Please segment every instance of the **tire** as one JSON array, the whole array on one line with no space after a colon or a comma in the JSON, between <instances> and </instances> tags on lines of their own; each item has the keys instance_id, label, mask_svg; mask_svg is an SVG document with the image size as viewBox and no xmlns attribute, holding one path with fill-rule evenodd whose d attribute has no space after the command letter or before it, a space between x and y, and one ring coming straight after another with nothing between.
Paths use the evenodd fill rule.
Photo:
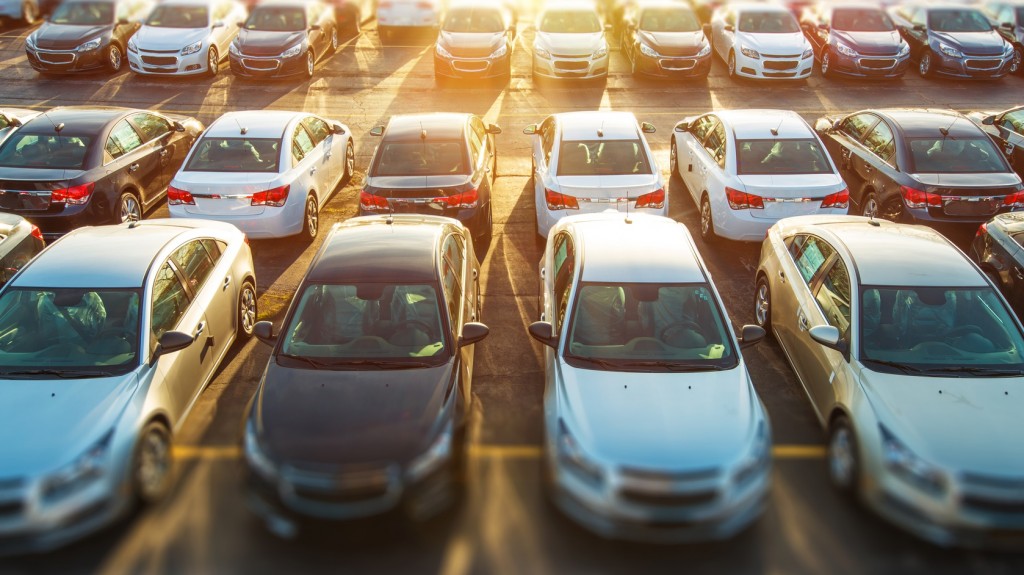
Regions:
<instances>
[{"instance_id":1,"label":"tire","mask_svg":"<svg viewBox=\"0 0 1024 575\"><path fill-rule=\"evenodd\" d=\"M125 223L133 221L140 221L142 218L142 208L136 195L130 192L126 192L121 194L120 198L114 207L114 219L115 223Z\"/></svg>"},{"instance_id":2,"label":"tire","mask_svg":"<svg viewBox=\"0 0 1024 575\"><path fill-rule=\"evenodd\" d=\"M303 223L303 228L301 234L303 240L311 243L315 240L319 232L319 212L317 204L317 200L314 194L310 193L306 201L306 205L304 210Z\"/></svg>"},{"instance_id":3,"label":"tire","mask_svg":"<svg viewBox=\"0 0 1024 575\"><path fill-rule=\"evenodd\" d=\"M763 275L757 278L755 290L754 313L755 323L770 333L771 329L771 296L770 287L767 280Z\"/></svg>"},{"instance_id":4,"label":"tire","mask_svg":"<svg viewBox=\"0 0 1024 575\"><path fill-rule=\"evenodd\" d=\"M824 48L820 57L819 68L822 77L827 78L833 77L832 76L830 61L831 59L830 52L827 47Z\"/></svg>"},{"instance_id":5,"label":"tire","mask_svg":"<svg viewBox=\"0 0 1024 575\"><path fill-rule=\"evenodd\" d=\"M143 429L135 446L131 462L130 479L134 497L139 504L149 505L157 502L165 496L171 484L171 476L173 469L173 458L170 433L165 425L157 421L151 421Z\"/></svg>"},{"instance_id":6,"label":"tire","mask_svg":"<svg viewBox=\"0 0 1024 575\"><path fill-rule=\"evenodd\" d=\"M638 60L637 55L637 50L635 49L631 51L632 57L630 60L631 68L631 74L635 79L639 74L638 66L637 61Z\"/></svg>"},{"instance_id":7,"label":"tire","mask_svg":"<svg viewBox=\"0 0 1024 575\"><path fill-rule=\"evenodd\" d=\"M1022 59L1024 59L1024 55L1020 46L1015 46L1009 70L1009 74L1017 74L1021 72L1022 66Z\"/></svg>"},{"instance_id":8,"label":"tire","mask_svg":"<svg viewBox=\"0 0 1024 575\"><path fill-rule=\"evenodd\" d=\"M355 168L355 159L354 148L350 140L346 148L345 168L341 184L344 185L350 182L354 174Z\"/></svg>"},{"instance_id":9,"label":"tire","mask_svg":"<svg viewBox=\"0 0 1024 575\"><path fill-rule=\"evenodd\" d=\"M26 1L22 3L22 11L21 22L27 25L33 25L39 18L39 8L32 2Z\"/></svg>"},{"instance_id":10,"label":"tire","mask_svg":"<svg viewBox=\"0 0 1024 575\"><path fill-rule=\"evenodd\" d=\"M336 53L340 45L339 40L337 28L335 27L332 31L330 49L330 53L332 54Z\"/></svg>"},{"instance_id":11,"label":"tire","mask_svg":"<svg viewBox=\"0 0 1024 575\"><path fill-rule=\"evenodd\" d=\"M678 164L678 153L677 146L674 136L671 141L670 152L670 178L681 177Z\"/></svg>"},{"instance_id":12,"label":"tire","mask_svg":"<svg viewBox=\"0 0 1024 575\"><path fill-rule=\"evenodd\" d=\"M878 216L879 208L876 195L873 193L868 193L861 204L861 215L868 217L874 217Z\"/></svg>"},{"instance_id":13,"label":"tire","mask_svg":"<svg viewBox=\"0 0 1024 575\"><path fill-rule=\"evenodd\" d=\"M252 337L253 333L253 329L257 319L258 313L258 301L256 295L256 288L251 280L245 280L239 293L238 304L238 318L237 337L244 340Z\"/></svg>"},{"instance_id":14,"label":"tire","mask_svg":"<svg viewBox=\"0 0 1024 575\"><path fill-rule=\"evenodd\" d=\"M895 222L900 222L903 218L903 204L901 200L897 198L894 198L880 206L879 212L877 213L878 217Z\"/></svg>"},{"instance_id":15,"label":"tire","mask_svg":"<svg viewBox=\"0 0 1024 575\"><path fill-rule=\"evenodd\" d=\"M120 47L116 43L112 42L106 49L106 68L112 75L117 73L123 68L124 57Z\"/></svg>"},{"instance_id":16,"label":"tire","mask_svg":"<svg viewBox=\"0 0 1024 575\"><path fill-rule=\"evenodd\" d=\"M312 50L308 50L306 54L306 67L304 71L304 75L307 80L311 80L314 75L316 59L314 54Z\"/></svg>"},{"instance_id":17,"label":"tire","mask_svg":"<svg viewBox=\"0 0 1024 575\"><path fill-rule=\"evenodd\" d=\"M735 53L732 51L729 52L727 65L728 69L728 74L730 78L737 78L736 69L736 62Z\"/></svg>"},{"instance_id":18,"label":"tire","mask_svg":"<svg viewBox=\"0 0 1024 575\"><path fill-rule=\"evenodd\" d=\"M832 484L838 491L848 496L855 496L859 489L859 478L860 470L857 440L849 421L845 415L840 415L834 420L830 430L827 451L827 460L829 477Z\"/></svg>"},{"instance_id":19,"label":"tire","mask_svg":"<svg viewBox=\"0 0 1024 575\"><path fill-rule=\"evenodd\" d=\"M717 237L710 202L706 194L701 198L700 211L700 230L702 239L707 243L711 243L715 241Z\"/></svg>"},{"instance_id":20,"label":"tire","mask_svg":"<svg viewBox=\"0 0 1024 575\"><path fill-rule=\"evenodd\" d=\"M932 66L932 53L930 48L926 48L919 61L918 70L920 76L926 78L931 77L933 73Z\"/></svg>"},{"instance_id":21,"label":"tire","mask_svg":"<svg viewBox=\"0 0 1024 575\"><path fill-rule=\"evenodd\" d=\"M207 77L213 78L218 75L220 67L220 58L216 46L209 46L207 58L207 71L206 73Z\"/></svg>"}]
</instances>

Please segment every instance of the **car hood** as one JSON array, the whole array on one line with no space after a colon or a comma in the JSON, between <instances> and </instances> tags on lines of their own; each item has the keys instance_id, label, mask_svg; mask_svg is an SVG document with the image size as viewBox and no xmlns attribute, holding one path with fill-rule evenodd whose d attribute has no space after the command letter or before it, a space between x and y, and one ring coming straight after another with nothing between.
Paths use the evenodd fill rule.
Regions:
<instances>
[{"instance_id":1,"label":"car hood","mask_svg":"<svg viewBox=\"0 0 1024 575\"><path fill-rule=\"evenodd\" d=\"M665 55L676 55L676 51L683 55L695 55L705 43L705 38L702 31L690 32L657 32L639 31L639 38L646 44L656 51Z\"/></svg>"},{"instance_id":2,"label":"car hood","mask_svg":"<svg viewBox=\"0 0 1024 575\"><path fill-rule=\"evenodd\" d=\"M902 42L901 36L898 31L880 32L844 31L832 29L832 36L861 54L870 55L893 55L897 53Z\"/></svg>"},{"instance_id":3,"label":"car hood","mask_svg":"<svg viewBox=\"0 0 1024 575\"><path fill-rule=\"evenodd\" d=\"M589 33L557 33L537 32L535 42L539 46L548 50L553 54L568 56L588 56L599 49L607 47L603 32Z\"/></svg>"},{"instance_id":4,"label":"car hood","mask_svg":"<svg viewBox=\"0 0 1024 575\"><path fill-rule=\"evenodd\" d=\"M34 40L37 48L48 49L65 50L74 48L86 41L90 40L99 35L111 32L113 25L85 26L44 23L34 35Z\"/></svg>"},{"instance_id":5,"label":"car hood","mask_svg":"<svg viewBox=\"0 0 1024 575\"><path fill-rule=\"evenodd\" d=\"M624 373L578 369L561 364L562 386L559 391L559 414L586 453L615 465L662 468L673 466L695 469L726 465L737 460L750 446L756 422L755 401L746 371L742 365L732 370L684 374L672 373Z\"/></svg>"},{"instance_id":6,"label":"car hood","mask_svg":"<svg viewBox=\"0 0 1024 575\"><path fill-rule=\"evenodd\" d=\"M886 426L903 444L924 460L953 470L995 475L1024 475L1024 442L1010 440L1009 430L1019 429L1020 414L1024 411L1024 378L940 378L885 374L863 369L861 377L863 388L879 422Z\"/></svg>"},{"instance_id":7,"label":"car hood","mask_svg":"<svg viewBox=\"0 0 1024 575\"><path fill-rule=\"evenodd\" d=\"M741 32L736 34L741 45L751 48L760 53L774 55L801 55L809 46L802 33L745 33Z\"/></svg>"},{"instance_id":8,"label":"car hood","mask_svg":"<svg viewBox=\"0 0 1024 575\"><path fill-rule=\"evenodd\" d=\"M635 174L631 175L585 176L557 176L556 180L561 192L580 197L610 198L625 197L635 198L639 195L649 192L659 184L659 177L653 174Z\"/></svg>"},{"instance_id":9,"label":"car hood","mask_svg":"<svg viewBox=\"0 0 1024 575\"><path fill-rule=\"evenodd\" d=\"M439 42L446 47L458 49L480 49L489 50L488 55L496 50L504 41L505 33L457 33L442 31L439 36Z\"/></svg>"},{"instance_id":10,"label":"car hood","mask_svg":"<svg viewBox=\"0 0 1024 575\"><path fill-rule=\"evenodd\" d=\"M276 56L298 43L306 39L306 31L282 32L261 31L241 29L235 41L236 45L243 54L255 56Z\"/></svg>"},{"instance_id":11,"label":"car hood","mask_svg":"<svg viewBox=\"0 0 1024 575\"><path fill-rule=\"evenodd\" d=\"M142 26L134 36L135 43L140 49L157 51L170 50L179 50L196 42L208 40L209 34L209 28L175 28Z\"/></svg>"},{"instance_id":12,"label":"car hood","mask_svg":"<svg viewBox=\"0 0 1024 575\"><path fill-rule=\"evenodd\" d=\"M911 174L914 179L927 186L955 187L972 188L987 188L997 186L1013 186L1021 183L1021 178L1013 172L998 172L996 173L972 174L961 173L945 174Z\"/></svg>"},{"instance_id":13,"label":"car hood","mask_svg":"<svg viewBox=\"0 0 1024 575\"><path fill-rule=\"evenodd\" d=\"M429 445L434 426L444 406L449 383L453 377L454 360L437 367L397 370L321 371L280 366L272 359L258 394L254 415L262 447L275 461L316 463L324 465L384 461L404 463L421 453Z\"/></svg>"},{"instance_id":14,"label":"car hood","mask_svg":"<svg viewBox=\"0 0 1024 575\"><path fill-rule=\"evenodd\" d=\"M1002 55L1004 51L1005 41L996 31L976 32L940 32L932 31L931 35L933 39L947 44L969 55L980 55L991 56Z\"/></svg>"},{"instance_id":15,"label":"car hood","mask_svg":"<svg viewBox=\"0 0 1024 575\"><path fill-rule=\"evenodd\" d=\"M438 175L434 176L379 176L367 178L367 185L375 188L388 189L386 188L397 189L408 188L412 189L427 188L443 188L463 185L471 181L471 177L467 175Z\"/></svg>"},{"instance_id":16,"label":"car hood","mask_svg":"<svg viewBox=\"0 0 1024 575\"><path fill-rule=\"evenodd\" d=\"M136 385L136 373L116 377L48 380L32 379L0 379L0 436L8 439L0 443L0 458L3 476L34 476L52 471L71 462L109 431L131 397Z\"/></svg>"}]
</instances>

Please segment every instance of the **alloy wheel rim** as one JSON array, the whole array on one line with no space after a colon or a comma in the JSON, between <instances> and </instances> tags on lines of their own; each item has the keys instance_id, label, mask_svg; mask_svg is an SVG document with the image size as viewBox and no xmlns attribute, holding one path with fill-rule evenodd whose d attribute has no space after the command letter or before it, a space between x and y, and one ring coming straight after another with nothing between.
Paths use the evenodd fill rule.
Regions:
<instances>
[{"instance_id":1,"label":"alloy wheel rim","mask_svg":"<svg viewBox=\"0 0 1024 575\"><path fill-rule=\"evenodd\" d=\"M734 54L730 54L728 65L729 74L734 76L735 72L735 66L736 68L735 58Z\"/></svg>"},{"instance_id":2,"label":"alloy wheel rim","mask_svg":"<svg viewBox=\"0 0 1024 575\"><path fill-rule=\"evenodd\" d=\"M851 436L849 430L844 427L835 432L829 446L828 452L830 473L835 483L842 486L851 486L853 481L854 457Z\"/></svg>"},{"instance_id":3,"label":"alloy wheel rim","mask_svg":"<svg viewBox=\"0 0 1024 575\"><path fill-rule=\"evenodd\" d=\"M332 32L332 37L331 41L332 49L336 51L339 46L339 42L337 33L337 29Z\"/></svg>"},{"instance_id":4,"label":"alloy wheel rim","mask_svg":"<svg viewBox=\"0 0 1024 575\"><path fill-rule=\"evenodd\" d=\"M137 478L140 488L146 496L151 496L159 492L165 480L169 467L169 447L165 438L159 432L151 431L142 441L137 472Z\"/></svg>"},{"instance_id":5,"label":"alloy wheel rim","mask_svg":"<svg viewBox=\"0 0 1024 575\"><path fill-rule=\"evenodd\" d=\"M676 145L674 141L673 141L670 148L670 164L673 170L677 170L677 165L678 159L677 154L678 154Z\"/></svg>"},{"instance_id":6,"label":"alloy wheel rim","mask_svg":"<svg viewBox=\"0 0 1024 575\"><path fill-rule=\"evenodd\" d=\"M138 204L132 196L127 196L121 201L120 217L122 223L138 221L141 219L140 209Z\"/></svg>"},{"instance_id":7,"label":"alloy wheel rim","mask_svg":"<svg viewBox=\"0 0 1024 575\"><path fill-rule=\"evenodd\" d=\"M121 55L119 49L115 46L111 46L109 53L109 59L111 67L115 71L120 69L121 65Z\"/></svg>"},{"instance_id":8,"label":"alloy wheel rim","mask_svg":"<svg viewBox=\"0 0 1024 575\"><path fill-rule=\"evenodd\" d=\"M924 54L919 64L919 71L921 75L927 75L930 69L930 54Z\"/></svg>"},{"instance_id":9,"label":"alloy wheel rim","mask_svg":"<svg viewBox=\"0 0 1024 575\"><path fill-rule=\"evenodd\" d=\"M701 231L704 236L709 235L711 217L710 210L710 205L706 200L702 205L700 213L701 225Z\"/></svg>"},{"instance_id":10,"label":"alloy wheel rim","mask_svg":"<svg viewBox=\"0 0 1024 575\"><path fill-rule=\"evenodd\" d=\"M1019 48L1015 48L1011 63L1010 70L1011 73L1017 73L1020 69L1022 58L1022 54Z\"/></svg>"},{"instance_id":11,"label":"alloy wheel rim","mask_svg":"<svg viewBox=\"0 0 1024 575\"><path fill-rule=\"evenodd\" d=\"M252 333L256 317L256 298L253 290L247 286L242 294L240 310L242 328L246 334Z\"/></svg>"},{"instance_id":12,"label":"alloy wheel rim","mask_svg":"<svg viewBox=\"0 0 1024 575\"><path fill-rule=\"evenodd\" d=\"M307 56L307 75L311 77L314 71L314 62L312 53L308 51Z\"/></svg>"},{"instance_id":13,"label":"alloy wheel rim","mask_svg":"<svg viewBox=\"0 0 1024 575\"><path fill-rule=\"evenodd\" d=\"M349 178L353 175L355 166L354 149L350 146L348 146L346 154L346 174Z\"/></svg>"},{"instance_id":14,"label":"alloy wheel rim","mask_svg":"<svg viewBox=\"0 0 1024 575\"><path fill-rule=\"evenodd\" d=\"M219 63L219 59L215 51L212 47L208 52L208 66L209 70L212 74L216 74L218 71Z\"/></svg>"},{"instance_id":15,"label":"alloy wheel rim","mask_svg":"<svg viewBox=\"0 0 1024 575\"><path fill-rule=\"evenodd\" d=\"M821 65L821 69L822 75L827 75L830 67L830 57L827 52L822 56Z\"/></svg>"},{"instance_id":16,"label":"alloy wheel rim","mask_svg":"<svg viewBox=\"0 0 1024 575\"><path fill-rule=\"evenodd\" d=\"M870 197L865 204L862 215L869 217L873 217L877 215L878 209L877 202L874 197Z\"/></svg>"},{"instance_id":17,"label":"alloy wheel rim","mask_svg":"<svg viewBox=\"0 0 1024 575\"><path fill-rule=\"evenodd\" d=\"M770 305L768 297L768 287L766 284L762 284L758 287L755 314L756 319L759 325L763 326L767 323L767 319Z\"/></svg>"},{"instance_id":18,"label":"alloy wheel rim","mask_svg":"<svg viewBox=\"0 0 1024 575\"><path fill-rule=\"evenodd\" d=\"M314 237L317 235L318 227L318 216L315 202L311 201L307 203L306 222L310 237Z\"/></svg>"}]
</instances>

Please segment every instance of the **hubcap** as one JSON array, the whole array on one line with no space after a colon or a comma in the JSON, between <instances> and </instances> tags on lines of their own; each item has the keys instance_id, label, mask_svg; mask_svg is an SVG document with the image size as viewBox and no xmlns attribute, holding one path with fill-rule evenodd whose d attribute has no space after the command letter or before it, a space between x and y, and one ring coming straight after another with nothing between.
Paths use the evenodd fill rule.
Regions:
<instances>
[{"instance_id":1,"label":"hubcap","mask_svg":"<svg viewBox=\"0 0 1024 575\"><path fill-rule=\"evenodd\" d=\"M874 197L870 197L866 202L864 206L863 213L864 216L873 217L877 214L878 209L877 202Z\"/></svg>"},{"instance_id":2,"label":"hubcap","mask_svg":"<svg viewBox=\"0 0 1024 575\"><path fill-rule=\"evenodd\" d=\"M218 70L219 64L219 60L215 50L211 48L208 55L208 67L210 72L215 74Z\"/></svg>"},{"instance_id":3,"label":"hubcap","mask_svg":"<svg viewBox=\"0 0 1024 575\"><path fill-rule=\"evenodd\" d=\"M119 70L121 65L121 55L119 49L115 46L111 46L109 53L109 57L111 68L114 70Z\"/></svg>"},{"instance_id":4,"label":"hubcap","mask_svg":"<svg viewBox=\"0 0 1024 575\"><path fill-rule=\"evenodd\" d=\"M732 75L735 73L735 56L731 54L730 55L728 65L729 74Z\"/></svg>"},{"instance_id":5,"label":"hubcap","mask_svg":"<svg viewBox=\"0 0 1024 575\"><path fill-rule=\"evenodd\" d=\"M677 148L675 143L673 142L670 149L670 164L673 170L677 170Z\"/></svg>"},{"instance_id":6,"label":"hubcap","mask_svg":"<svg viewBox=\"0 0 1024 575\"><path fill-rule=\"evenodd\" d=\"M821 65L821 70L823 75L827 74L829 69L830 63L830 58L827 52L822 56Z\"/></svg>"},{"instance_id":7,"label":"hubcap","mask_svg":"<svg viewBox=\"0 0 1024 575\"><path fill-rule=\"evenodd\" d=\"M307 75L311 77L314 71L314 65L315 63L311 52L307 54Z\"/></svg>"},{"instance_id":8,"label":"hubcap","mask_svg":"<svg viewBox=\"0 0 1024 575\"><path fill-rule=\"evenodd\" d=\"M925 54L922 58L919 65L919 70L921 74L926 76L929 71L930 67L930 54Z\"/></svg>"},{"instance_id":9,"label":"hubcap","mask_svg":"<svg viewBox=\"0 0 1024 575\"><path fill-rule=\"evenodd\" d=\"M758 324L764 326L767 322L770 304L768 294L769 289L767 285L762 283L758 288L757 293L755 315Z\"/></svg>"},{"instance_id":10,"label":"hubcap","mask_svg":"<svg viewBox=\"0 0 1024 575\"><path fill-rule=\"evenodd\" d=\"M169 450L166 439L158 432L152 430L142 441L137 472L138 485L145 496L152 496L160 491L169 469Z\"/></svg>"},{"instance_id":11,"label":"hubcap","mask_svg":"<svg viewBox=\"0 0 1024 575\"><path fill-rule=\"evenodd\" d=\"M708 235L710 230L711 222L711 212L709 203L706 201L702 204L701 211L701 229L702 235Z\"/></svg>"},{"instance_id":12,"label":"hubcap","mask_svg":"<svg viewBox=\"0 0 1024 575\"><path fill-rule=\"evenodd\" d=\"M314 237L317 235L318 225L318 214L316 205L314 201L307 202L306 222L310 237Z\"/></svg>"},{"instance_id":13,"label":"hubcap","mask_svg":"<svg viewBox=\"0 0 1024 575\"><path fill-rule=\"evenodd\" d=\"M241 295L240 302L240 318L243 331L247 334L252 333L256 318L257 311L255 294L253 290L247 286Z\"/></svg>"},{"instance_id":14,"label":"hubcap","mask_svg":"<svg viewBox=\"0 0 1024 575\"><path fill-rule=\"evenodd\" d=\"M336 49L338 48L339 44L337 32L336 30L332 32L332 41L331 39L332 49Z\"/></svg>"},{"instance_id":15,"label":"hubcap","mask_svg":"<svg viewBox=\"0 0 1024 575\"><path fill-rule=\"evenodd\" d=\"M849 429L841 428L834 433L828 452L830 473L834 482L839 486L847 487L853 485L853 476L855 464L851 435Z\"/></svg>"},{"instance_id":16,"label":"hubcap","mask_svg":"<svg viewBox=\"0 0 1024 575\"><path fill-rule=\"evenodd\" d=\"M355 164L354 151L352 147L348 147L346 155L346 177L352 177L354 170Z\"/></svg>"},{"instance_id":17,"label":"hubcap","mask_svg":"<svg viewBox=\"0 0 1024 575\"><path fill-rule=\"evenodd\" d=\"M123 223L137 221L141 219L141 215L139 205L133 196L127 196L122 200L120 212L120 221Z\"/></svg>"}]
</instances>

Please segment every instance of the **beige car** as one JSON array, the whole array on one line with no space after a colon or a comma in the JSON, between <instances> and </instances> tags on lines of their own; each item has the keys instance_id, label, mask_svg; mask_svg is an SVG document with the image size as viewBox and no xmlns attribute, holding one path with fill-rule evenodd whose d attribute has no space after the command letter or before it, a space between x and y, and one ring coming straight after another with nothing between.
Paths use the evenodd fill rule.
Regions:
<instances>
[{"instance_id":1,"label":"beige car","mask_svg":"<svg viewBox=\"0 0 1024 575\"><path fill-rule=\"evenodd\" d=\"M1024 442L1020 442L1020 417L1024 409L1024 338L1020 322L984 274L953 244L929 228L849 216L806 216L782 220L770 229L762 247L755 292L755 320L775 335L828 435L828 466L833 483L841 490L856 496L882 516L927 540L943 545L984 546L1019 546L1024 540Z\"/></svg>"}]
</instances>

